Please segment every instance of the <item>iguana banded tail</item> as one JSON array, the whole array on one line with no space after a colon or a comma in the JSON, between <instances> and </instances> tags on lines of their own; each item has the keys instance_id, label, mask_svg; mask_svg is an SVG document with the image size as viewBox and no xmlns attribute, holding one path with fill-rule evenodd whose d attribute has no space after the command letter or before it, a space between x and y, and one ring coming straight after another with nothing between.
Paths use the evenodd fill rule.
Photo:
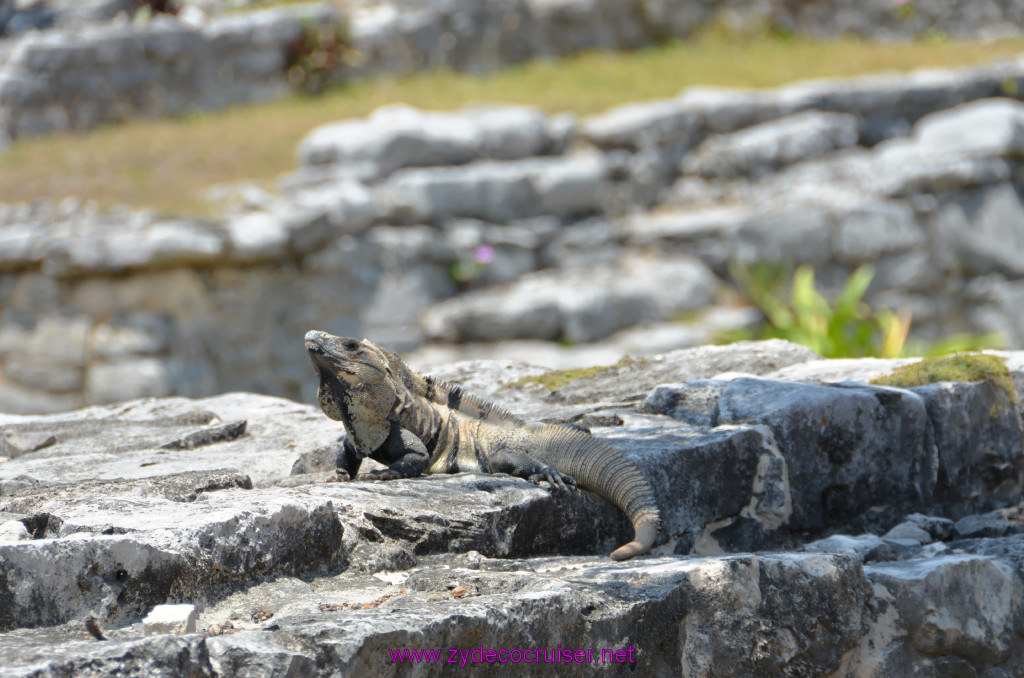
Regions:
<instances>
[{"instance_id":1,"label":"iguana banded tail","mask_svg":"<svg viewBox=\"0 0 1024 678\"><path fill-rule=\"evenodd\" d=\"M635 526L635 539L612 552L612 559L624 560L649 551L657 536L660 517L651 489L636 466L615 448L583 431L567 427L529 423L498 406L463 392L461 388L414 373L400 358L369 341L338 337L317 330L305 335L305 343L319 378L318 403L328 417L342 421L347 432L339 469L354 479L365 456L387 465L387 469L364 474L365 478L383 480L412 477L425 473L454 473L464 471L507 473L538 484L545 479L556 489L577 485L600 494L621 508Z\"/></svg>"}]
</instances>

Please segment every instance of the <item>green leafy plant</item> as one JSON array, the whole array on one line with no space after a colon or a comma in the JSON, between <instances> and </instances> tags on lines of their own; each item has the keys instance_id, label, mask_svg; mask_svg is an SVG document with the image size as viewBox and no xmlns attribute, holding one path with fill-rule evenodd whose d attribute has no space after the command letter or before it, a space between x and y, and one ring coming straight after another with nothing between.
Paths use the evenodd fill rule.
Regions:
<instances>
[{"instance_id":1,"label":"green leafy plant","mask_svg":"<svg viewBox=\"0 0 1024 678\"><path fill-rule=\"evenodd\" d=\"M308 20L304 25L303 30L287 48L285 66L289 83L311 94L321 93L329 83L339 78L341 66L354 63L359 53L351 46L347 26L343 24L333 22L317 23Z\"/></svg>"},{"instance_id":2,"label":"green leafy plant","mask_svg":"<svg viewBox=\"0 0 1024 678\"><path fill-rule=\"evenodd\" d=\"M780 338L807 346L824 357L897 357L910 354L933 355L998 347L1002 344L999 335L958 334L927 345L907 340L912 318L909 313L898 313L886 308L874 310L862 300L874 276L873 268L865 264L852 273L833 304L816 288L814 268L803 264L791 274L790 266L763 262L749 267L730 264L730 273L746 297L763 312L766 320L753 331L741 330L726 333L720 338L725 342L752 339Z\"/></svg>"},{"instance_id":3,"label":"green leafy plant","mask_svg":"<svg viewBox=\"0 0 1024 678\"><path fill-rule=\"evenodd\" d=\"M899 18L904 21L909 21L913 19L917 12L916 6L914 0L893 0L892 12Z\"/></svg>"}]
</instances>

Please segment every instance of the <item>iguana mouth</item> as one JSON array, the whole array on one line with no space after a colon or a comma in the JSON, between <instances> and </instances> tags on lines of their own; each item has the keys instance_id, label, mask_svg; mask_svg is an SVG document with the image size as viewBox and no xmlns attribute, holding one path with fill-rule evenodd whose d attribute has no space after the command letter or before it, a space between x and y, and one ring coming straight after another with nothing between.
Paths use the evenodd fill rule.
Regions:
<instances>
[{"instance_id":1,"label":"iguana mouth","mask_svg":"<svg viewBox=\"0 0 1024 678\"><path fill-rule=\"evenodd\" d=\"M310 344L307 340L307 348L312 362L317 373L322 377L324 373L333 374L337 368L332 362L326 351L320 345Z\"/></svg>"},{"instance_id":2,"label":"iguana mouth","mask_svg":"<svg viewBox=\"0 0 1024 678\"><path fill-rule=\"evenodd\" d=\"M310 330L305 335L305 346L311 353L315 351L321 353L326 352L325 344L330 336L325 333L317 330Z\"/></svg>"}]
</instances>

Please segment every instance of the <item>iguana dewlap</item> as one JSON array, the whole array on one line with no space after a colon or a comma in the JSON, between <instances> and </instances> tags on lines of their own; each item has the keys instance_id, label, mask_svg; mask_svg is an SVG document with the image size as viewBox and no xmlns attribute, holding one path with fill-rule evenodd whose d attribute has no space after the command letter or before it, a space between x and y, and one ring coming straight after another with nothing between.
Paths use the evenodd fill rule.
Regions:
<instances>
[{"instance_id":1,"label":"iguana dewlap","mask_svg":"<svg viewBox=\"0 0 1024 678\"><path fill-rule=\"evenodd\" d=\"M425 377L411 370L400 358L368 341L334 336L320 331L309 331L304 340L319 378L318 403L328 417L342 421L347 431L340 466L353 479L365 457L370 457L388 467L362 476L382 480L413 477L425 473L453 473L467 471L510 474L537 483L546 479L555 489L574 484L600 494L622 508L635 527L635 539L612 552L612 559L623 560L649 551L657 536L660 517L650 486L635 465L615 448L583 431L568 427L528 423L498 406L462 392L461 388Z\"/></svg>"}]
</instances>

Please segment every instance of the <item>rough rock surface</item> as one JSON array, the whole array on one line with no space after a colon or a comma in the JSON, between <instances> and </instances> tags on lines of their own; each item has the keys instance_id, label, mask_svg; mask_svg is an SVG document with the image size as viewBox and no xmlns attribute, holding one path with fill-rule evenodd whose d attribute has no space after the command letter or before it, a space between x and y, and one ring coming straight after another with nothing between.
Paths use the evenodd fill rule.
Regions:
<instances>
[{"instance_id":1,"label":"rough rock surface","mask_svg":"<svg viewBox=\"0 0 1024 678\"><path fill-rule=\"evenodd\" d=\"M429 337L453 342L488 341L511 338L564 339L573 342L593 342L626 327L649 322L666 320L684 311L697 309L709 304L719 281L698 260L661 260L656 257L633 257L613 266L585 269L571 269L561 273L539 272L502 288L484 290L459 296L434 306L422 321Z\"/></svg>"},{"instance_id":2,"label":"rough rock surface","mask_svg":"<svg viewBox=\"0 0 1024 678\"><path fill-rule=\"evenodd\" d=\"M1022 432L1017 407L991 383L939 384L906 390L851 384L848 377L893 368L899 361L846 361L827 369L808 350L778 341L688 350L610 369L555 390L514 382L541 370L511 363L454 365L437 373L533 417L580 422L632 458L651 482L664 519L654 554L617 564L603 555L629 532L625 519L607 501L585 492L559 494L506 476L469 473L386 482L333 482L331 448L341 429L311 406L239 392L206 399L154 398L48 416L0 416L6 462L0 463L0 661L3 675L271 675L404 674L413 658L401 651L441 650L418 671L439 675L449 660L507 675L589 675L594 669L694 676L797 675L1019 675L1023 669L1024 563ZM146 614L166 602L196 605L199 633L147 635ZM1008 353L1011 374L1020 384L1024 354ZM803 383L769 376L801 367Z\"/></svg>"}]
</instances>

